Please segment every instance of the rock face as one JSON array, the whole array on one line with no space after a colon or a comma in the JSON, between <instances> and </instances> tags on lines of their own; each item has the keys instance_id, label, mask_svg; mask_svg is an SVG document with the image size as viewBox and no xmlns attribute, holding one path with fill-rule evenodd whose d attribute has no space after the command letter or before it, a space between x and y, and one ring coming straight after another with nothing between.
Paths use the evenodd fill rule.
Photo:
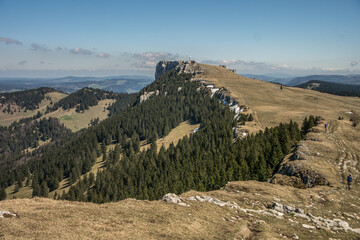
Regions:
<instances>
[{"instance_id":1,"label":"rock face","mask_svg":"<svg viewBox=\"0 0 360 240\"><path fill-rule=\"evenodd\" d=\"M306 166L301 163L297 162L287 162L282 165L281 166L278 172L280 174L289 176L293 176L297 177L301 179L305 185L305 186L310 188L316 185L329 185L329 183L325 177L317 171Z\"/></svg>"},{"instance_id":2,"label":"rock face","mask_svg":"<svg viewBox=\"0 0 360 240\"><path fill-rule=\"evenodd\" d=\"M157 89L156 92L152 91L153 92L143 92L145 93L141 95L138 100L139 103L145 102L147 100L153 95L155 94L157 97L160 93L159 89L158 91Z\"/></svg>"},{"instance_id":3,"label":"rock face","mask_svg":"<svg viewBox=\"0 0 360 240\"><path fill-rule=\"evenodd\" d=\"M193 60L189 61L167 61L163 60L165 61L161 61L156 65L155 78L156 79L161 76L161 75L167 71L175 70L179 72L180 73L191 73L193 74L200 71L200 66L194 61Z\"/></svg>"}]
</instances>

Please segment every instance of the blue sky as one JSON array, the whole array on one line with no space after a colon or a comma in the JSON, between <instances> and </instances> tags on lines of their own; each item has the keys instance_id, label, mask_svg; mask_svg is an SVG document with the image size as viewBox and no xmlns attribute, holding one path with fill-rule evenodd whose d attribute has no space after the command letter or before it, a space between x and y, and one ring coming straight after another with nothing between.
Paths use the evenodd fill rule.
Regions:
<instances>
[{"instance_id":1,"label":"blue sky","mask_svg":"<svg viewBox=\"0 0 360 240\"><path fill-rule=\"evenodd\" d=\"M132 74L153 76L156 63L160 60L186 59L190 56L198 62L214 64L225 64L241 73L295 75L324 74L360 74L360 0L276 1L255 0L251 1L228 1L224 0L192 1L82 1L78 0L66 1L37 1L0 0L0 77L60 77L69 75L80 76L99 76Z\"/></svg>"}]
</instances>

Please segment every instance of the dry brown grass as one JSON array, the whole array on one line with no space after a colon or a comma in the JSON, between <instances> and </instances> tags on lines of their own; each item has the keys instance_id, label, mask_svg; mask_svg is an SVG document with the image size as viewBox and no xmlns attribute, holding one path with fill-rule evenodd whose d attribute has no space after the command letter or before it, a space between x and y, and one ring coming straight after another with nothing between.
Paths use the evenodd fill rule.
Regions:
<instances>
[{"instance_id":1,"label":"dry brown grass","mask_svg":"<svg viewBox=\"0 0 360 240\"><path fill-rule=\"evenodd\" d=\"M236 202L241 208L250 209L265 209L274 201L279 201L284 204L304 209L306 213L331 219L338 218L346 221L354 228L360 228L360 222L353 213L360 210L359 198L355 199L347 192L343 190L337 190L327 187L319 187L312 189L298 189L290 187L252 181L228 183L225 190L221 190L204 193L192 191L180 195L190 206L186 207L160 201L141 201L129 199L115 203L98 204L50 200L41 198L8 200L0 202L0 210L6 210L18 214L19 217L0 219L0 236L4 239L278 239L284 236L290 238L295 234L302 239L327 239L331 237L353 239L357 236L353 232L322 230L307 230L302 227L302 223L309 224L306 220L289 215L285 215L283 220L255 213L245 212L228 207L221 207L211 203L202 203L185 200L190 196L205 195L225 201ZM359 190L356 185L352 196L359 196ZM299 222L293 224L289 219ZM354 206L349 208L350 203Z\"/></svg>"},{"instance_id":2,"label":"dry brown grass","mask_svg":"<svg viewBox=\"0 0 360 240\"><path fill-rule=\"evenodd\" d=\"M192 123L189 121L185 121L181 123L177 127L171 130L168 135L163 138L159 138L156 143L157 143L158 152L163 145L166 149L167 148L169 147L171 143L177 144L179 140L186 136L190 136L190 135L193 131L195 129L200 127L200 124L196 124ZM140 150L143 151L149 149L151 144L147 144L145 140L141 144Z\"/></svg>"},{"instance_id":3,"label":"dry brown grass","mask_svg":"<svg viewBox=\"0 0 360 240\"><path fill-rule=\"evenodd\" d=\"M319 115L328 120L328 121L337 119L340 115L349 120L349 117L345 112L352 110L360 113L360 98L356 97L346 97L317 92L312 90L289 87L284 87L282 91L279 85L258 80L246 78L221 67L200 64L205 70L204 74L199 74L194 78L205 80L213 84L218 87L224 87L229 91L231 96L238 100L240 104L244 104L250 108L255 114L255 119L262 128L275 126L282 122L286 122L292 119L300 124L306 115Z\"/></svg>"}]
</instances>

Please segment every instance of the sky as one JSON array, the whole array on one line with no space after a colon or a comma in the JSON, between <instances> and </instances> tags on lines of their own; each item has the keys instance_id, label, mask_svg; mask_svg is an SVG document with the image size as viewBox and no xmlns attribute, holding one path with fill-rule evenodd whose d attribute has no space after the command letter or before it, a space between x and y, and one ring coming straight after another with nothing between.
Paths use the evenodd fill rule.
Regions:
<instances>
[{"instance_id":1,"label":"sky","mask_svg":"<svg viewBox=\"0 0 360 240\"><path fill-rule=\"evenodd\" d=\"M161 60L186 60L190 58L200 63L215 64L224 64L240 73L261 74L279 76L300 76L316 74L360 74L360 0L252 0L164 1L156 1L64 0L59 1L37 0L0 0L0 77L44 77L136 75L154 76L156 63Z\"/></svg>"}]
</instances>

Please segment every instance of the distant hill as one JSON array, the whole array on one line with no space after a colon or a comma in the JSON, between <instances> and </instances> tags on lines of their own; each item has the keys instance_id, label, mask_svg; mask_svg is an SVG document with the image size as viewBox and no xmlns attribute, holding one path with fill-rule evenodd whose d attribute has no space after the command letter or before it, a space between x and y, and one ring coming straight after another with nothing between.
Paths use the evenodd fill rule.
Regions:
<instances>
[{"instance_id":1,"label":"distant hill","mask_svg":"<svg viewBox=\"0 0 360 240\"><path fill-rule=\"evenodd\" d=\"M24 108L28 110L32 110L40 108L39 107L40 102L44 99L46 94L52 92L58 92L58 91L52 88L46 87L40 87L42 88L28 90L24 91L20 91L8 93L1 93L0 96L0 108L1 108L5 105L9 105L9 107L5 109L4 107L3 111L7 111L9 112L11 111L10 106L11 104L15 104L19 107Z\"/></svg>"},{"instance_id":2,"label":"distant hill","mask_svg":"<svg viewBox=\"0 0 360 240\"><path fill-rule=\"evenodd\" d=\"M52 111L56 110L59 108L63 108L61 109L66 110L72 108L76 108L77 113L78 112L90 109L89 108L89 107L97 105L99 101L106 99L115 99L119 96L118 95L117 93L110 92L98 89L96 89L85 87L71 94L57 102L52 109Z\"/></svg>"},{"instance_id":3,"label":"distant hill","mask_svg":"<svg viewBox=\"0 0 360 240\"><path fill-rule=\"evenodd\" d=\"M299 77L295 78L288 82L287 85L290 86L296 86L309 81L314 80L329 82L336 83L349 84L356 85L360 85L360 75L309 75L311 76Z\"/></svg>"},{"instance_id":4,"label":"distant hill","mask_svg":"<svg viewBox=\"0 0 360 240\"><path fill-rule=\"evenodd\" d=\"M305 83L296 86L296 87L315 90L321 92L333 94L343 96L356 96L360 97L360 84L359 86L347 84L334 83L316 80L312 80Z\"/></svg>"},{"instance_id":5,"label":"distant hill","mask_svg":"<svg viewBox=\"0 0 360 240\"><path fill-rule=\"evenodd\" d=\"M76 91L82 88L87 87L96 88L108 91L128 93L138 92L138 91L152 82L154 79L146 76L120 76L98 77L74 77L71 76L67 77L54 79L20 78L0 78L0 92L10 92L23 90L42 87L51 87L56 89L67 93L71 93Z\"/></svg>"},{"instance_id":6,"label":"distant hill","mask_svg":"<svg viewBox=\"0 0 360 240\"><path fill-rule=\"evenodd\" d=\"M249 78L256 79L264 81L278 83L282 84L286 84L294 78L281 78L275 77L264 75L245 74L244 74L242 74L240 75Z\"/></svg>"}]
</instances>

